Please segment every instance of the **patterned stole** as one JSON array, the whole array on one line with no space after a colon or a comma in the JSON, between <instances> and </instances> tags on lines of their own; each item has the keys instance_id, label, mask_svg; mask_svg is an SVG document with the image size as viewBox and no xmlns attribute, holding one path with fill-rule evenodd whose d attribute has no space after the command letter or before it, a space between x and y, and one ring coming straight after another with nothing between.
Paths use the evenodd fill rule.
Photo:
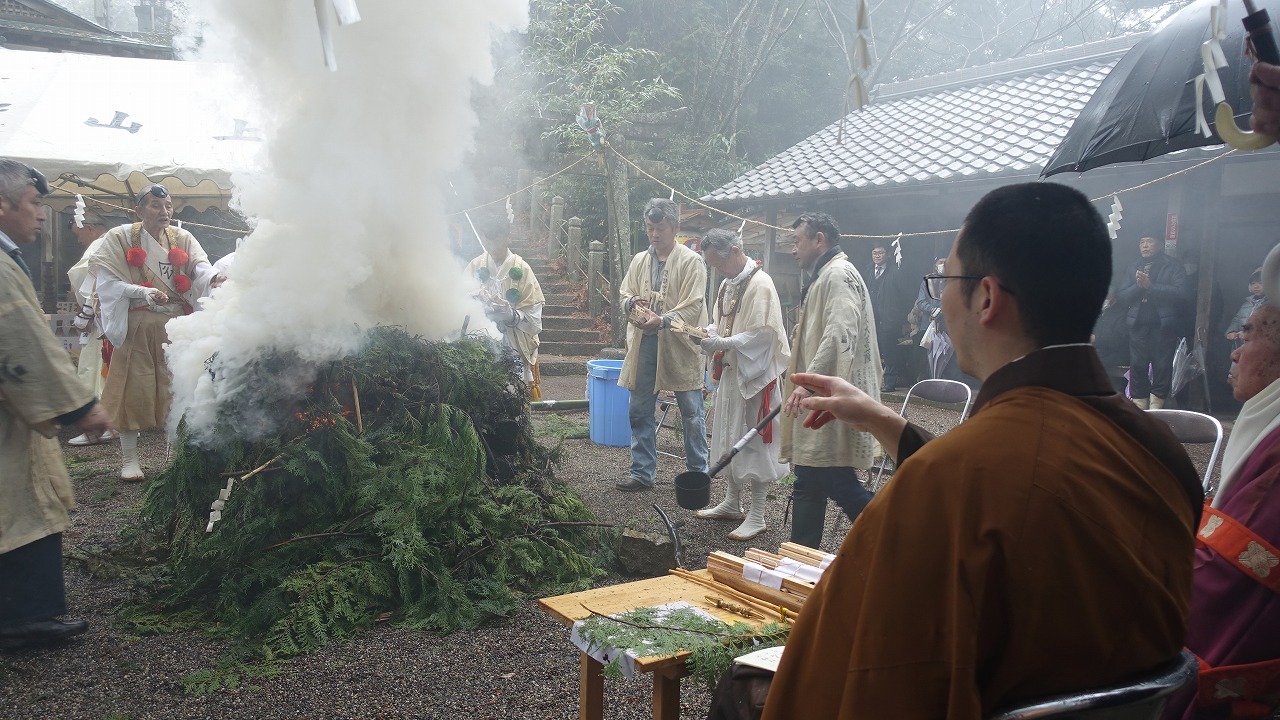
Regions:
<instances>
[{"instance_id":1,"label":"patterned stole","mask_svg":"<svg viewBox=\"0 0 1280 720\"><path fill-rule=\"evenodd\" d=\"M1231 718L1263 718L1268 716L1271 703L1268 699L1280 690L1280 659L1248 664L1213 667L1199 658L1198 693L1197 705L1202 706L1228 704L1232 705ZM1201 526L1196 538L1197 545L1212 549L1246 575L1273 592L1280 594L1280 551L1240 522L1205 503Z\"/></svg>"}]
</instances>

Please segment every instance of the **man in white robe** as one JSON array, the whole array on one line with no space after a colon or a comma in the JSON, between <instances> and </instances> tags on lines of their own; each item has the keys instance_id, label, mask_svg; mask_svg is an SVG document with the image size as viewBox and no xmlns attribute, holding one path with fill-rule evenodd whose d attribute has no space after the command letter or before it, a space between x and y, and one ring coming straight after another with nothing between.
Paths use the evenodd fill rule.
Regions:
<instances>
[{"instance_id":1,"label":"man in white robe","mask_svg":"<svg viewBox=\"0 0 1280 720\"><path fill-rule=\"evenodd\" d=\"M541 400L538 365L539 334L542 330L542 313L545 299L537 279L528 263L517 254L510 252L509 238L496 234L493 238L482 238L485 252L471 261L466 268L467 275L476 279L480 286L476 294L484 306L486 315L497 327L502 334L504 344L518 352L522 362L522 377L530 386L530 400Z\"/></svg>"},{"instance_id":2,"label":"man in white robe","mask_svg":"<svg viewBox=\"0 0 1280 720\"><path fill-rule=\"evenodd\" d=\"M771 277L743 252L741 236L726 230L714 229L705 234L702 243L705 262L724 278L717 293L707 339L695 341L711 359L711 372L717 388L714 401L711 453L720 458L782 402L778 381L790 358L790 350L783 324L779 297ZM766 530L764 511L769 488L788 473L788 465L779 462L779 424L776 416L765 431L745 445L725 469L727 477L726 497L717 506L696 512L697 518L743 520L727 537L739 541L748 540ZM744 488L750 488L750 508L744 518L741 503Z\"/></svg>"},{"instance_id":3,"label":"man in white robe","mask_svg":"<svg viewBox=\"0 0 1280 720\"><path fill-rule=\"evenodd\" d=\"M141 222L119 226L107 232L100 247L90 256L89 265L99 299L98 321L108 344L108 370L102 400L120 434L123 461L120 477L126 481L141 481L145 478L136 452L140 431L164 425L170 402L170 378L162 347L168 342L165 326L170 318L191 313L199 300L227 279L213 268L198 241L188 231L170 226L174 206L165 187L151 184L138 194L135 211Z\"/></svg>"},{"instance_id":4,"label":"man in white robe","mask_svg":"<svg viewBox=\"0 0 1280 720\"><path fill-rule=\"evenodd\" d=\"M107 228L102 218L94 212L85 213L81 226L72 225L71 231L84 251L80 260L66 271L78 310L74 323L81 333L81 348L77 363L77 374L92 391L95 397L102 395L105 382L101 357L102 345L102 330L94 322L98 303L93 279L88 270L88 258L96 251ZM119 434L112 430L92 439L85 433L68 440L68 444L74 446L84 446L117 440Z\"/></svg>"}]
</instances>

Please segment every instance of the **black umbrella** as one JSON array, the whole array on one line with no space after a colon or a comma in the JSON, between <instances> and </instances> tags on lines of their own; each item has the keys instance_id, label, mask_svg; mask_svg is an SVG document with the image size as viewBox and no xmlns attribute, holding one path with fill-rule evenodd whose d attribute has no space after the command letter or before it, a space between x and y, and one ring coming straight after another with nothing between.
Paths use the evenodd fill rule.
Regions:
<instances>
[{"instance_id":1,"label":"black umbrella","mask_svg":"<svg viewBox=\"0 0 1280 720\"><path fill-rule=\"evenodd\" d=\"M1200 46L1211 37L1210 13L1217 0L1198 0L1169 18L1157 29L1134 45L1119 61L1087 103L1042 172L1042 176L1071 171L1080 172L1111 163L1141 161L1179 150L1223 143L1214 120L1214 107L1207 86L1202 99L1206 119L1215 132L1208 138L1196 130L1196 101L1195 78L1204 72ZM1252 108L1248 77L1253 60L1245 55L1246 34L1241 22L1247 12L1241 0L1228 0L1225 37L1220 44L1228 66L1217 71L1226 97L1240 126L1247 129ZM1261 13L1277 6L1278 0L1254 3Z\"/></svg>"}]
</instances>

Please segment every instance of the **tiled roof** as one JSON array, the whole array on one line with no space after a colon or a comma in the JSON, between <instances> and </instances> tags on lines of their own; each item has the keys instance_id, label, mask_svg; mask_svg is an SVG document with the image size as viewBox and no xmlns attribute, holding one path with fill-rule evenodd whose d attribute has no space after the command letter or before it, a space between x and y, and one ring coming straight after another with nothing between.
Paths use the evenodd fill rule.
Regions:
<instances>
[{"instance_id":1,"label":"tiled roof","mask_svg":"<svg viewBox=\"0 0 1280 720\"><path fill-rule=\"evenodd\" d=\"M745 201L849 194L861 189L898 187L956 180L1038 174L1090 97L1135 37L1093 44L1093 53L1052 54L1058 64L1044 62L1046 57L1028 58L882 88L876 102L846 116L840 143L841 123L836 122L706 196L704 202Z\"/></svg>"}]
</instances>

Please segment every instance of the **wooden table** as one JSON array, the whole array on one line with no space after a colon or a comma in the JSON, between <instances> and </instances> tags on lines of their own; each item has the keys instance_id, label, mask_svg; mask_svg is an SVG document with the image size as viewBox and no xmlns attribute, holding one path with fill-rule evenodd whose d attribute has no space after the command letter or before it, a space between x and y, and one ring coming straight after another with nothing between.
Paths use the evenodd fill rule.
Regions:
<instances>
[{"instance_id":1,"label":"wooden table","mask_svg":"<svg viewBox=\"0 0 1280 720\"><path fill-rule=\"evenodd\" d=\"M587 618L591 614L584 606L602 614L616 614L639 608L656 606L683 600L728 623L743 622L760 626L764 621L747 619L724 610L712 607L706 601L706 595L716 595L714 590L674 575L653 578L543 599L539 601L544 611L570 626L576 621ZM635 659L635 670L653 673L653 716L655 720L676 720L680 714L680 679L689 674L685 667L686 651L675 655L643 657ZM580 720L603 720L604 714L602 663L585 653L580 654ZM693 573L711 581L711 574L704 569Z\"/></svg>"}]
</instances>

